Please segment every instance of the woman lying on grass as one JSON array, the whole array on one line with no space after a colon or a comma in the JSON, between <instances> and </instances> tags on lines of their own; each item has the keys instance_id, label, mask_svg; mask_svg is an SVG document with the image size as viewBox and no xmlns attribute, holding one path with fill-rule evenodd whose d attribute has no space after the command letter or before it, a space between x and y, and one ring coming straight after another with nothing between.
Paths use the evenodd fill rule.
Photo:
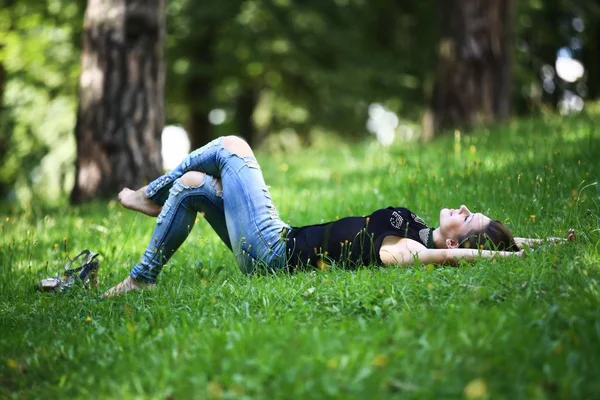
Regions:
<instances>
[{"instance_id":1,"label":"woman lying on grass","mask_svg":"<svg viewBox=\"0 0 600 400\"><path fill-rule=\"evenodd\" d=\"M367 217L348 217L329 223L292 228L280 219L252 149L243 139L233 136L227 136L215 140L190 154L178 167L135 192L126 188L118 195L122 206L156 217L156 226L149 244L140 261L132 270L126 279L104 294L110 296L155 285L158 276L163 266L184 241L193 227L198 212L203 212L206 219L223 241L233 252L240 270L249 274L258 269L271 270L322 267L329 263L350 267L365 265L413 265L417 259L422 264L454 264L461 260L522 255L524 244L532 247L542 241L534 239L515 238L503 224L480 213L473 213L464 205L457 209L441 209L439 228L430 228L416 214L405 208L387 208L377 210ZM574 232L570 230L568 240L574 239Z\"/></svg>"}]
</instances>

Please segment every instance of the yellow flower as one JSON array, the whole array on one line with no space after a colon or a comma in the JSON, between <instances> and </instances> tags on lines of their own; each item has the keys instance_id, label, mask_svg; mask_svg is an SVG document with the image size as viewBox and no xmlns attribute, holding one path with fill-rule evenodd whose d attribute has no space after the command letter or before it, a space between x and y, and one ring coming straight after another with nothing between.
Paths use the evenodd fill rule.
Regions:
<instances>
[{"instance_id":1,"label":"yellow flower","mask_svg":"<svg viewBox=\"0 0 600 400\"><path fill-rule=\"evenodd\" d=\"M13 370L18 369L19 364L18 363L16 360L12 359L7 359L6 363L8 368Z\"/></svg>"},{"instance_id":2,"label":"yellow flower","mask_svg":"<svg viewBox=\"0 0 600 400\"><path fill-rule=\"evenodd\" d=\"M389 360L387 356L382 354L379 354L375 356L371 364L377 367L383 367L387 365Z\"/></svg>"},{"instance_id":3,"label":"yellow flower","mask_svg":"<svg viewBox=\"0 0 600 400\"><path fill-rule=\"evenodd\" d=\"M536 217L535 215L531 215L529 216L532 222L535 223L536 221Z\"/></svg>"},{"instance_id":4,"label":"yellow flower","mask_svg":"<svg viewBox=\"0 0 600 400\"><path fill-rule=\"evenodd\" d=\"M90 323L92 320L92 319L89 315L85 320L86 323Z\"/></svg>"},{"instance_id":5,"label":"yellow flower","mask_svg":"<svg viewBox=\"0 0 600 400\"><path fill-rule=\"evenodd\" d=\"M327 367L331 369L337 369L338 367L338 360L334 358L332 358L327 361Z\"/></svg>"},{"instance_id":6,"label":"yellow flower","mask_svg":"<svg viewBox=\"0 0 600 400\"><path fill-rule=\"evenodd\" d=\"M321 259L320 259L318 260L317 261L317 266L319 270L325 271L329 270L330 266L325 262Z\"/></svg>"},{"instance_id":7,"label":"yellow flower","mask_svg":"<svg viewBox=\"0 0 600 400\"><path fill-rule=\"evenodd\" d=\"M485 381L480 378L472 380L465 386L464 391L465 396L469 399L479 399L484 398L487 394L487 386Z\"/></svg>"}]
</instances>

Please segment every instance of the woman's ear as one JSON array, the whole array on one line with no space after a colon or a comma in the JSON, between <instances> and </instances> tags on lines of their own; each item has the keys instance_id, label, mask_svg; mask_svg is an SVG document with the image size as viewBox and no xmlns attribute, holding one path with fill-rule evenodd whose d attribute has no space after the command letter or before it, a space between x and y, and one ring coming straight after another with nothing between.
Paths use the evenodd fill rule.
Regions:
<instances>
[{"instance_id":1,"label":"woman's ear","mask_svg":"<svg viewBox=\"0 0 600 400\"><path fill-rule=\"evenodd\" d=\"M445 242L448 249L453 249L458 248L458 243L457 241L453 239L447 238Z\"/></svg>"}]
</instances>

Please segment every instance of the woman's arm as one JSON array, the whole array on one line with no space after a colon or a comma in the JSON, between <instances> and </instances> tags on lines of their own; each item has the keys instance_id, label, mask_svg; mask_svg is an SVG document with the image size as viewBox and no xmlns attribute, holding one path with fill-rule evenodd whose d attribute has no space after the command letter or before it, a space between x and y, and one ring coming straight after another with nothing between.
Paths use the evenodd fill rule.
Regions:
<instances>
[{"instance_id":1,"label":"woman's arm","mask_svg":"<svg viewBox=\"0 0 600 400\"><path fill-rule=\"evenodd\" d=\"M380 258L385 265L413 265L417 259L420 263L427 264L436 264L441 265L446 264L455 265L461 260L471 261L481 258L506 257L523 256L523 251L516 252L496 251L468 249L459 248L453 249L429 249L417 242L409 239L402 239L398 240L394 243L385 239L380 250Z\"/></svg>"},{"instance_id":2,"label":"woman's arm","mask_svg":"<svg viewBox=\"0 0 600 400\"><path fill-rule=\"evenodd\" d=\"M571 228L568 232L567 238L551 237L539 239L537 238L523 238L515 237L515 242L519 249L523 249L525 246L533 248L546 243L563 243L569 241L574 241L576 238L575 230Z\"/></svg>"}]
</instances>

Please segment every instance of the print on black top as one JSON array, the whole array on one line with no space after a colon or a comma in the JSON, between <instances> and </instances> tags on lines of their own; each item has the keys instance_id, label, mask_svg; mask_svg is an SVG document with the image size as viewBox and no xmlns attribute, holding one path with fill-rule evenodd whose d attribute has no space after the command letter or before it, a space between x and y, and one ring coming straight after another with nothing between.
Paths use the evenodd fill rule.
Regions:
<instances>
[{"instance_id":1,"label":"print on black top","mask_svg":"<svg viewBox=\"0 0 600 400\"><path fill-rule=\"evenodd\" d=\"M327 223L293 228L287 235L287 247L288 267L317 267L322 268L324 264L336 263L339 267L354 268L364 265L382 265L379 253L383 239L387 236L397 236L414 240L429 248L433 247L432 234L433 230L426 225L423 220L406 208L387 208L374 211L371 215L363 217L348 217Z\"/></svg>"}]
</instances>

